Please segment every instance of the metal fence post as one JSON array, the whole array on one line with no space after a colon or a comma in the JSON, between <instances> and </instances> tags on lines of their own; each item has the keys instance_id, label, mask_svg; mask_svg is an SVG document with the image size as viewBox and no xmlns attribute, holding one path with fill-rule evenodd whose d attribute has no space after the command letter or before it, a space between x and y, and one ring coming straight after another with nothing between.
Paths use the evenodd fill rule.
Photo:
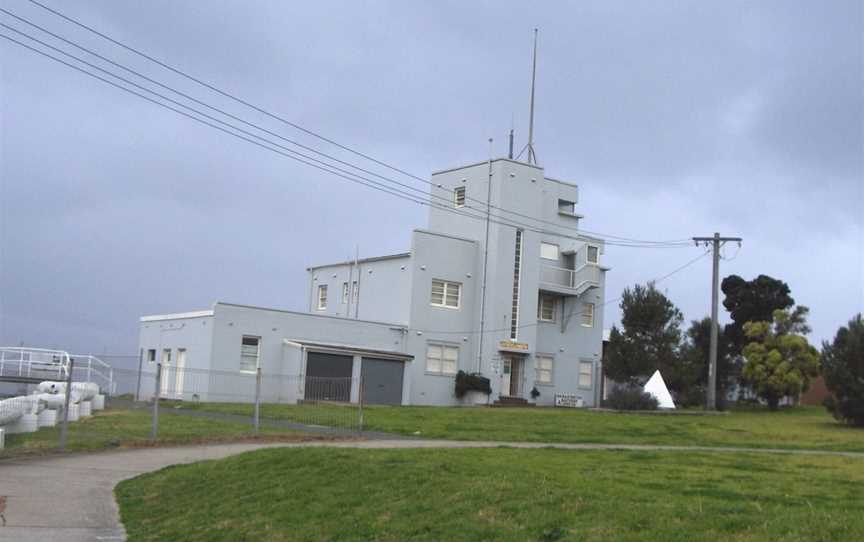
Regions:
<instances>
[{"instance_id":1,"label":"metal fence post","mask_svg":"<svg viewBox=\"0 0 864 542\"><path fill-rule=\"evenodd\" d=\"M158 423L159 405L161 386L161 371L162 365L160 361L156 366L155 386L153 402L152 416L151 441L155 441L158 433Z\"/></svg>"},{"instance_id":2,"label":"metal fence post","mask_svg":"<svg viewBox=\"0 0 864 542\"><path fill-rule=\"evenodd\" d=\"M255 393L254 414L253 422L254 426L254 430L257 434L259 432L260 424L260 406L261 384L262 375L261 374L261 369L259 366L256 371Z\"/></svg>"},{"instance_id":3,"label":"metal fence post","mask_svg":"<svg viewBox=\"0 0 864 542\"><path fill-rule=\"evenodd\" d=\"M363 406L364 402L364 383L362 375L359 380L359 418L358 422L359 432L361 433L363 432L364 418Z\"/></svg>"},{"instance_id":4,"label":"metal fence post","mask_svg":"<svg viewBox=\"0 0 864 542\"><path fill-rule=\"evenodd\" d=\"M74 359L69 359L68 372L66 380L66 385L64 402L63 417L61 427L59 448L61 452L65 451L65 447L67 438L68 424L68 417L72 384L72 376L74 365Z\"/></svg>"}]
</instances>

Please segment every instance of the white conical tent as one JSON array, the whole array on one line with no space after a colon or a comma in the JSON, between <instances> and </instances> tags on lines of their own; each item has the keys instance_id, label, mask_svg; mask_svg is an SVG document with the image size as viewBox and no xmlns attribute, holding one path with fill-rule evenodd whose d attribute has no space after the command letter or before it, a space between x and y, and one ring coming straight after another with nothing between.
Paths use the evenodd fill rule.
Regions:
<instances>
[{"instance_id":1,"label":"white conical tent","mask_svg":"<svg viewBox=\"0 0 864 542\"><path fill-rule=\"evenodd\" d=\"M652 376L648 381L643 388L644 392L649 393L657 399L659 408L676 409L672 398L658 369Z\"/></svg>"}]
</instances>

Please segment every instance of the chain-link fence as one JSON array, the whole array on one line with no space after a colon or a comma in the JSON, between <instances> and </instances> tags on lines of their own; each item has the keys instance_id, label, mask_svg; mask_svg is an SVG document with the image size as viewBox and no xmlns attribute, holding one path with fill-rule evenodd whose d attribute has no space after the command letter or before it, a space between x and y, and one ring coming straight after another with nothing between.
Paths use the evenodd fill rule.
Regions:
<instances>
[{"instance_id":1,"label":"chain-link fence","mask_svg":"<svg viewBox=\"0 0 864 542\"><path fill-rule=\"evenodd\" d=\"M153 442L174 444L221 441L243 438L270 439L283 438L299 433L354 434L363 430L363 394L360 378L337 378L262 373L195 369L176 364L144 363L141 370L113 369L110 382L93 382L94 372L73 368L61 379L16 384L15 390L5 390L6 399L0 398L0 457L53 450L92 450L114 447L148 445Z\"/></svg>"}]
</instances>

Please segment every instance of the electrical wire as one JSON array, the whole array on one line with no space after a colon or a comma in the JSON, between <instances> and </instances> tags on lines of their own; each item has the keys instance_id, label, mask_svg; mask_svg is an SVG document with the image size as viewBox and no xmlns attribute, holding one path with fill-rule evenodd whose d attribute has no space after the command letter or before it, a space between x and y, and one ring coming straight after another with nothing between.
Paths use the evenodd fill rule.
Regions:
<instances>
[{"instance_id":1,"label":"electrical wire","mask_svg":"<svg viewBox=\"0 0 864 542\"><path fill-rule=\"evenodd\" d=\"M314 158L269 140L261 136L238 127L140 85L50 45L8 25L0 23L0 25L92 68L98 70L126 83L152 94L229 128L224 128L125 87L28 45L8 36L0 34L4 38L37 53L127 92L213 128L234 136L286 157L342 178L413 202L477 220L487 220L484 216L471 214L459 208L451 208L447 199L447 205L421 200L416 196ZM557 232L537 229L523 223L514 221L506 222L489 218L490 222L543 234L548 234L581 241L586 241L585 236L574 236ZM678 248L690 245L660 246L648 246L611 242L607 244L637 248ZM236 130L247 137L231 131ZM271 148L276 147L284 152ZM478 213L483 211L475 209Z\"/></svg>"},{"instance_id":2,"label":"electrical wire","mask_svg":"<svg viewBox=\"0 0 864 542\"><path fill-rule=\"evenodd\" d=\"M99 31L36 0L28 0L33 4L55 15L108 41L204 87L223 96L329 144L379 165L429 185L435 188L439 188L437 184L409 172L342 144L271 112L246 100L242 99L184 71L174 67ZM635 244L654 245L676 245L684 240L658 241L643 240L626 237L600 233L582 229L586 234L599 236L609 244L614 240ZM561 225L547 220L499 207L475 198L466 195L466 199L472 200L500 211L531 220L561 228ZM22 18L3 10L5 12L21 20ZM621 244L617 246L632 246L628 244ZM25 22L42 29L33 23ZM115 63L100 56L104 60Z\"/></svg>"}]
</instances>

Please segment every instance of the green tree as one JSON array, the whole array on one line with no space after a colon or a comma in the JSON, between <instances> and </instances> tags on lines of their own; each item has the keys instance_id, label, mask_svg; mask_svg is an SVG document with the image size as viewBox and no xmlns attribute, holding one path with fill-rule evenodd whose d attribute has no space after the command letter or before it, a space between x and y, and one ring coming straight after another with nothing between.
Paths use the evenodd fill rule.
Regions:
<instances>
[{"instance_id":1,"label":"green tree","mask_svg":"<svg viewBox=\"0 0 864 542\"><path fill-rule=\"evenodd\" d=\"M747 322L771 322L775 311L779 309L785 309L794 305L794 300L790 295L790 289L786 283L766 275L760 275L751 281L747 281L736 275L731 275L723 279L721 286L724 296L723 305L729 312L733 322L726 325L724 330L731 346L731 355L740 356L744 348L749 341L745 335L744 326Z\"/></svg>"},{"instance_id":2,"label":"green tree","mask_svg":"<svg viewBox=\"0 0 864 542\"><path fill-rule=\"evenodd\" d=\"M685 339L681 351L681 363L680 372L688 376L691 380L688 388L680 399L685 405L696 405L705 403L708 378L708 365L710 346L711 318L707 316L700 320L693 320L685 335ZM736 362L736 357L730 354L731 346L726 336L723 328L718 327L717 388L718 407L724 408L726 393L729 387L739 376L740 368Z\"/></svg>"},{"instance_id":3,"label":"green tree","mask_svg":"<svg viewBox=\"0 0 864 542\"><path fill-rule=\"evenodd\" d=\"M610 378L618 382L635 384L645 377L649 376L656 370L660 370L670 389L675 392L678 383L672 374L678 366L681 335L680 325L683 319L682 314L666 296L649 283L647 286L635 285L633 289L625 288L620 305L622 312L622 331L613 326L604 359L604 373Z\"/></svg>"},{"instance_id":4,"label":"green tree","mask_svg":"<svg viewBox=\"0 0 864 542\"><path fill-rule=\"evenodd\" d=\"M759 396L766 400L770 410L777 410L780 399L785 396L796 395L806 389L810 378L818 374L819 366L819 353L807 340L803 335L810 331L806 321L807 307L797 307L794 311L777 309L773 315L773 322L765 321L748 322L744 326L745 335L751 341L744 347L743 354L746 361L742 370L742 376L745 382L750 385Z\"/></svg>"},{"instance_id":5,"label":"green tree","mask_svg":"<svg viewBox=\"0 0 864 542\"><path fill-rule=\"evenodd\" d=\"M834 396L828 399L827 406L836 419L864 427L864 322L860 313L849 321L848 325L838 330L832 343L823 342L822 355L822 371L827 387Z\"/></svg>"}]
</instances>

